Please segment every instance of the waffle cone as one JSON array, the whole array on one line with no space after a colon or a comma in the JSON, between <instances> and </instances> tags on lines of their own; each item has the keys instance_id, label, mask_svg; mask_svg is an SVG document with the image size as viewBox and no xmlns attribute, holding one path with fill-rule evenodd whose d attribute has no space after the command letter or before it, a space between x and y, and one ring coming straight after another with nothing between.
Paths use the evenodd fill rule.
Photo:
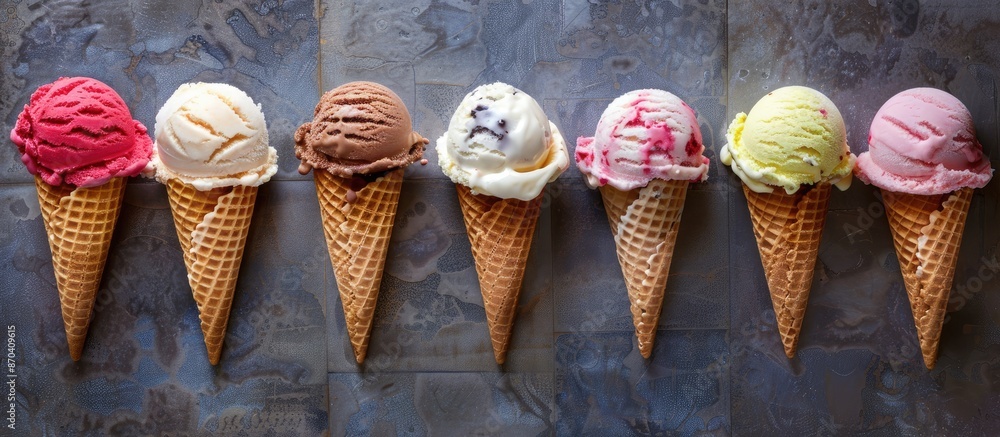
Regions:
<instances>
[{"instance_id":1,"label":"waffle cone","mask_svg":"<svg viewBox=\"0 0 1000 437\"><path fill-rule=\"evenodd\" d=\"M529 201L514 199L503 199L486 195L473 194L469 187L456 183L459 199L470 242L478 276L496 362L503 365L509 348L512 327L533 236L540 213L542 194Z\"/></svg>"},{"instance_id":2,"label":"waffle cone","mask_svg":"<svg viewBox=\"0 0 1000 437\"><path fill-rule=\"evenodd\" d=\"M218 364L244 249L257 193L257 187L240 186L215 188L207 191L201 191L176 179L167 182L168 196L177 233L188 274L188 280L199 311L199 316L209 359L212 365Z\"/></svg>"},{"instance_id":3,"label":"waffle cone","mask_svg":"<svg viewBox=\"0 0 1000 437\"><path fill-rule=\"evenodd\" d=\"M662 308L667 280L689 182L654 179L647 186L627 191L622 191L609 186L600 187L605 208L611 228L630 301L630 306L640 352L644 358L649 358L653 348L658 321Z\"/></svg>"},{"instance_id":4,"label":"waffle cone","mask_svg":"<svg viewBox=\"0 0 1000 437\"><path fill-rule=\"evenodd\" d=\"M822 184L804 189L790 195L779 189L771 193L756 193L744 184L744 190L762 263L776 316L779 331L786 355L790 358L795 354L802 322L807 304L830 194L830 184Z\"/></svg>"},{"instance_id":5,"label":"waffle cone","mask_svg":"<svg viewBox=\"0 0 1000 437\"><path fill-rule=\"evenodd\" d=\"M103 185L89 188L80 188L68 185L51 186L36 175L35 182L44 224L48 237L70 355L75 362L81 358L96 295L99 288L115 225L120 211L126 183L125 178L113 178Z\"/></svg>"},{"instance_id":6,"label":"waffle cone","mask_svg":"<svg viewBox=\"0 0 1000 437\"><path fill-rule=\"evenodd\" d=\"M883 191L883 197L896 251L908 296L925 365L929 370L935 367L943 322L956 268L957 258L972 194L972 188L964 188L952 193L939 195L920 195Z\"/></svg>"},{"instance_id":7,"label":"waffle cone","mask_svg":"<svg viewBox=\"0 0 1000 437\"><path fill-rule=\"evenodd\" d=\"M346 325L357 363L364 362L369 342L371 329L392 229L397 210L404 171L399 169L387 173L381 178L369 184L356 193L356 200L348 203L348 193L351 189L351 179L337 177L325 171L315 171L314 175L326 241L337 283L345 317Z\"/></svg>"}]
</instances>

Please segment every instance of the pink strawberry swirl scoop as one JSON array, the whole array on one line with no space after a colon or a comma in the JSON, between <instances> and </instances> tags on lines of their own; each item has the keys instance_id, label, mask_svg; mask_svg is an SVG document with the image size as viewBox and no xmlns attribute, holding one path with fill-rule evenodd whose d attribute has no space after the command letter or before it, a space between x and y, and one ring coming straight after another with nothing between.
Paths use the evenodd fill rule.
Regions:
<instances>
[{"instance_id":1,"label":"pink strawberry swirl scoop","mask_svg":"<svg viewBox=\"0 0 1000 437\"><path fill-rule=\"evenodd\" d=\"M599 120L595 137L578 137L575 159L579 168L587 177L587 184L593 188L606 185L625 191L645 186L654 179L701 181L707 177L709 159L703 156L704 149L701 132L694 111L678 97L668 92L654 89L643 89L627 93L612 101Z\"/></svg>"},{"instance_id":2,"label":"pink strawberry swirl scoop","mask_svg":"<svg viewBox=\"0 0 1000 437\"><path fill-rule=\"evenodd\" d=\"M993 171L976 136L971 114L959 100L947 92L931 88L916 88L901 92L888 100L877 113L871 125L869 135L869 150L858 156L855 173L862 181L893 192L928 195L948 193L964 187L981 188L991 180Z\"/></svg>"},{"instance_id":3,"label":"pink strawberry swirl scoop","mask_svg":"<svg viewBox=\"0 0 1000 437\"><path fill-rule=\"evenodd\" d=\"M92 187L101 185L114 177L136 176L144 169L152 154L152 142L144 125L133 119L127 106L118 94L106 84L90 78L75 77L60 79L37 89L20 115L10 137L22 155L21 159L30 173L38 175L51 186L66 184L81 187Z\"/></svg>"}]
</instances>

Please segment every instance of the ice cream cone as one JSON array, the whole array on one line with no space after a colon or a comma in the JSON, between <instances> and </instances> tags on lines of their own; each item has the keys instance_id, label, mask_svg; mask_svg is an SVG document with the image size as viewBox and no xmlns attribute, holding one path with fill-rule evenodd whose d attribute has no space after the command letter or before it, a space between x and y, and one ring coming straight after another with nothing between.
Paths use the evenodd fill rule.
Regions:
<instances>
[{"instance_id":1,"label":"ice cream cone","mask_svg":"<svg viewBox=\"0 0 1000 437\"><path fill-rule=\"evenodd\" d=\"M506 199L474 193L467 186L456 184L457 191L475 262L496 362L501 365L505 362L510 343L511 332L528 257L541 206L542 194L529 201Z\"/></svg>"},{"instance_id":2,"label":"ice cream cone","mask_svg":"<svg viewBox=\"0 0 1000 437\"><path fill-rule=\"evenodd\" d=\"M168 196L175 225L188 274L188 281L198 308L209 360L214 365L218 364L244 249L256 198L257 187L240 185L201 191L175 178L167 182Z\"/></svg>"},{"instance_id":3,"label":"ice cream cone","mask_svg":"<svg viewBox=\"0 0 1000 437\"><path fill-rule=\"evenodd\" d=\"M35 182L45 228L47 233L60 300L61 308L71 358L76 361L81 358L93 307L100 284L114 229L121 207L126 180L120 177L111 178L107 183L96 187L80 188L65 184L56 186L50 185L36 175Z\"/></svg>"},{"instance_id":4,"label":"ice cream cone","mask_svg":"<svg viewBox=\"0 0 1000 437\"><path fill-rule=\"evenodd\" d=\"M948 194L934 195L920 195L894 192L883 190L883 197L896 251L912 311L924 362L929 370L935 366L942 327L956 267L957 258L972 194L972 188L963 188Z\"/></svg>"},{"instance_id":5,"label":"ice cream cone","mask_svg":"<svg viewBox=\"0 0 1000 437\"><path fill-rule=\"evenodd\" d=\"M622 191L607 185L599 187L614 238L628 293L640 352L644 358L649 358L653 348L658 321L662 308L667 280L689 182L685 181L655 179L646 186L627 191Z\"/></svg>"},{"instance_id":6,"label":"ice cream cone","mask_svg":"<svg viewBox=\"0 0 1000 437\"><path fill-rule=\"evenodd\" d=\"M404 169L395 169L356 192L352 192L352 179L335 176L326 171L319 170L313 171L320 206L325 236L341 299L347 328L357 363L362 363L365 358L392 228L396 214Z\"/></svg>"},{"instance_id":7,"label":"ice cream cone","mask_svg":"<svg viewBox=\"0 0 1000 437\"><path fill-rule=\"evenodd\" d=\"M794 356L811 286L830 194L830 184L822 183L790 195L779 188L769 194L755 192L745 184L743 186L763 267L771 296L779 331L786 355L790 358Z\"/></svg>"}]
</instances>

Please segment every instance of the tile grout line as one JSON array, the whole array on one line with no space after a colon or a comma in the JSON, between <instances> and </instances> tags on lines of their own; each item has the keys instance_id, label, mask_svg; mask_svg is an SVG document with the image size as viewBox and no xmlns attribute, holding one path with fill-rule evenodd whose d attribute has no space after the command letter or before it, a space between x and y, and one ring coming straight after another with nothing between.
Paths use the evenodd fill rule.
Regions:
<instances>
[{"instance_id":1,"label":"tile grout line","mask_svg":"<svg viewBox=\"0 0 1000 437\"><path fill-rule=\"evenodd\" d=\"M726 395L728 418L729 435L737 435L733 422L732 394L733 388L732 370L734 361L732 341L733 324L733 279L732 271L733 267L732 246L731 238L726 239L730 241L727 245L727 304L728 321L725 335L728 355L726 370L728 381ZM723 118L723 129L727 120L730 107L731 90L730 83L732 54L730 50L730 1L726 0L724 14L726 18L723 40L726 55L724 68L725 72L724 80L725 94L725 112ZM726 217L728 234L730 238L733 232L732 225L732 190L727 184L726 195Z\"/></svg>"},{"instance_id":2,"label":"tile grout line","mask_svg":"<svg viewBox=\"0 0 1000 437\"><path fill-rule=\"evenodd\" d=\"M330 326L331 308L329 297L329 279L324 268L323 289L324 293L323 300L324 315L323 338L325 375L326 402L324 407L327 414L326 434L329 434L333 428L333 422L334 414L330 389L330 378L335 374L331 371L330 340L331 333L329 331ZM322 4L323 0L316 0L314 4L313 17L316 21L317 37L316 67L317 101L321 98L323 91L322 73L323 69L322 54L323 37L322 28ZM289 179L293 182L298 181L309 182L309 179ZM274 182L282 182L280 179Z\"/></svg>"},{"instance_id":3,"label":"tile grout line","mask_svg":"<svg viewBox=\"0 0 1000 437\"><path fill-rule=\"evenodd\" d=\"M554 238L550 230L549 238L550 242L549 247L550 255L549 259L551 284L552 302L550 310L550 320L551 332L549 339L551 347L550 352L550 356L552 388L549 400L549 406L550 410L549 415L549 435L554 436L557 434L557 424L559 421L559 415L557 409L557 401L558 395L557 388L558 384L557 377L557 364L556 360L558 343L557 340L555 320L556 294L555 289L556 281L554 267L552 260L555 251ZM554 198L550 196L549 212L549 226L551 231L554 226L556 203ZM564 20L558 20L557 35L563 35L564 31ZM565 15L565 2L559 2L560 16ZM575 164L571 156L570 165Z\"/></svg>"},{"instance_id":4,"label":"tile grout line","mask_svg":"<svg viewBox=\"0 0 1000 437\"><path fill-rule=\"evenodd\" d=\"M322 66L323 68L322 57L323 34L322 31L322 17L324 12L322 6L322 0L316 0L315 5L314 14L317 24L317 60L316 73L317 89L318 93L317 102L323 93Z\"/></svg>"},{"instance_id":5,"label":"tile grout line","mask_svg":"<svg viewBox=\"0 0 1000 437\"><path fill-rule=\"evenodd\" d=\"M555 389L556 373L556 338L555 334L556 328L556 271L554 263L552 261L555 257L555 232L552 231L555 228L556 204L554 197L549 197L549 262L549 290L551 302L549 306L549 321L553 335L549 337L549 377L552 378L553 389L551 398L549 402L549 415L550 435L555 435L556 431L556 393ZM558 31L562 34L562 28Z\"/></svg>"}]
</instances>

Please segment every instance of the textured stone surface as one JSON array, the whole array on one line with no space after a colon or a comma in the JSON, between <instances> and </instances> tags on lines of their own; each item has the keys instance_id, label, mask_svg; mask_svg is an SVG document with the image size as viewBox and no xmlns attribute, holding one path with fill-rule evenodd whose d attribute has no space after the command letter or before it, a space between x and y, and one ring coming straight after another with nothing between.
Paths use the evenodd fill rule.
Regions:
<instances>
[{"instance_id":1,"label":"textured stone surface","mask_svg":"<svg viewBox=\"0 0 1000 437\"><path fill-rule=\"evenodd\" d=\"M847 192L834 192L797 357L784 357L739 180L717 160L729 121L773 88L799 83L826 92L845 116L851 149L864 152L869 121L886 98L907 87L936 86L954 94L970 108L983 146L996 163L1000 153L996 75L1000 74L1000 1L945 2L940 0L734 1L435 0L375 2L336 0L179 1L94 0L89 2L0 0L0 129L5 137L33 89L60 76L85 75L101 79L119 91L138 119L152 129L155 112L181 82L219 80L242 88L262 105L279 159L279 174L260 191L220 365L209 366L163 186L150 181L130 180L82 361L69 361L47 243L32 182L9 141L0 151L0 327L16 326L16 401L18 429L32 435L114 434L329 435L991 435L1000 427L1000 345L998 231L1000 181L974 195L935 371L925 370L878 190L856 182ZM441 136L462 97L477 85L504 80L535 96L569 142L593 134L600 113L613 98L631 89L661 88L681 96L696 110L711 162L708 182L691 184L653 355L644 361L636 350L628 301L600 197L573 167L546 191L506 366L495 365L467 236L453 185L440 171L433 146L426 153L429 163L408 168L365 365L354 364L310 176L297 175L291 137L324 91L351 80L378 80L396 91L411 110L416 131L433 140Z\"/></svg>"}]
</instances>

